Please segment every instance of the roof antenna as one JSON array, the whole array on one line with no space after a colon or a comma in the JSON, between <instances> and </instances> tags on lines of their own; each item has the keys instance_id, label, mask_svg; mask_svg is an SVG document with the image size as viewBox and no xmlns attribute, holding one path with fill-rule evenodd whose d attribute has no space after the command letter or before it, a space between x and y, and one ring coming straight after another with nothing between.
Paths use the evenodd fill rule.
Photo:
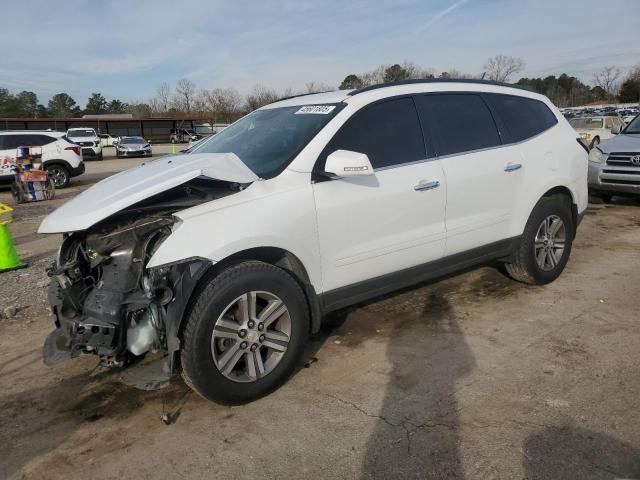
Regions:
<instances>
[{"instance_id":1,"label":"roof antenna","mask_svg":"<svg viewBox=\"0 0 640 480\"><path fill-rule=\"evenodd\" d=\"M486 70L482 75L481 80L485 80L484 79L486 75Z\"/></svg>"}]
</instances>

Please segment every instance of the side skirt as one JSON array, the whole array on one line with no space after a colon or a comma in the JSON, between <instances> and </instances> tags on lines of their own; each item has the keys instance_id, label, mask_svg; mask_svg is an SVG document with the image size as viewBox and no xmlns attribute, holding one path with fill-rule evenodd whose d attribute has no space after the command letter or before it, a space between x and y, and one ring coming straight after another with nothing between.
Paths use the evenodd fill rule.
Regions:
<instances>
[{"instance_id":1,"label":"side skirt","mask_svg":"<svg viewBox=\"0 0 640 480\"><path fill-rule=\"evenodd\" d=\"M447 275L467 268L494 260L503 259L510 256L520 239L518 236L456 254L431 262L381 276L329 291L319 295L319 301L323 314L378 297L403 288Z\"/></svg>"}]
</instances>

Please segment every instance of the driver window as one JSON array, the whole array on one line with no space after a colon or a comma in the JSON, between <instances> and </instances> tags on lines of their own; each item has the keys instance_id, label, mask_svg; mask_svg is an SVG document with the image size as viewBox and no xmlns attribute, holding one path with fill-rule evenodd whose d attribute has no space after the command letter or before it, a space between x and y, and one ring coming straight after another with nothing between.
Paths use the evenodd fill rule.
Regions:
<instances>
[{"instance_id":1,"label":"driver window","mask_svg":"<svg viewBox=\"0 0 640 480\"><path fill-rule=\"evenodd\" d=\"M369 158L374 169L402 164L426 159L425 145L416 109L412 97L403 97L382 102L364 108L353 115L341 128L332 139L323 152L318 163L319 171L324 170L324 164L328 155L337 150L347 150L366 154Z\"/></svg>"}]
</instances>

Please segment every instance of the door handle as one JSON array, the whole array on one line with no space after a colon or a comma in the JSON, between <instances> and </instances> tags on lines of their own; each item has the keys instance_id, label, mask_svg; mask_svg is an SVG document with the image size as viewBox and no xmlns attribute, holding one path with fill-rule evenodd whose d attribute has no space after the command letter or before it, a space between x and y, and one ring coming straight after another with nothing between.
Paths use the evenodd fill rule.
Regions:
<instances>
[{"instance_id":1,"label":"door handle","mask_svg":"<svg viewBox=\"0 0 640 480\"><path fill-rule=\"evenodd\" d=\"M429 181L431 182L418 183L420 184L414 186L414 190L417 191L429 190L434 189L440 186L440 182L438 181Z\"/></svg>"},{"instance_id":2,"label":"door handle","mask_svg":"<svg viewBox=\"0 0 640 480\"><path fill-rule=\"evenodd\" d=\"M522 164L516 163L509 163L504 167L504 171L506 172L510 172L518 170L522 168Z\"/></svg>"}]
</instances>

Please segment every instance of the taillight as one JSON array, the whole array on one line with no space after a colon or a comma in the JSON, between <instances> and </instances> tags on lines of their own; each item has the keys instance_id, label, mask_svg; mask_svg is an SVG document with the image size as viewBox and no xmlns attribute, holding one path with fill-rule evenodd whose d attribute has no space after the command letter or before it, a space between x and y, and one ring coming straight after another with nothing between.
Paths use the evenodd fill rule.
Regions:
<instances>
[{"instance_id":1,"label":"taillight","mask_svg":"<svg viewBox=\"0 0 640 480\"><path fill-rule=\"evenodd\" d=\"M75 145L73 146L65 147L64 151L65 150L69 150L72 151L78 155L81 155L81 150L79 146L75 146Z\"/></svg>"},{"instance_id":2,"label":"taillight","mask_svg":"<svg viewBox=\"0 0 640 480\"><path fill-rule=\"evenodd\" d=\"M587 153L591 152L590 151L589 145L586 141L586 140L581 137L577 137L579 138L576 138L577 142L584 148Z\"/></svg>"}]
</instances>

